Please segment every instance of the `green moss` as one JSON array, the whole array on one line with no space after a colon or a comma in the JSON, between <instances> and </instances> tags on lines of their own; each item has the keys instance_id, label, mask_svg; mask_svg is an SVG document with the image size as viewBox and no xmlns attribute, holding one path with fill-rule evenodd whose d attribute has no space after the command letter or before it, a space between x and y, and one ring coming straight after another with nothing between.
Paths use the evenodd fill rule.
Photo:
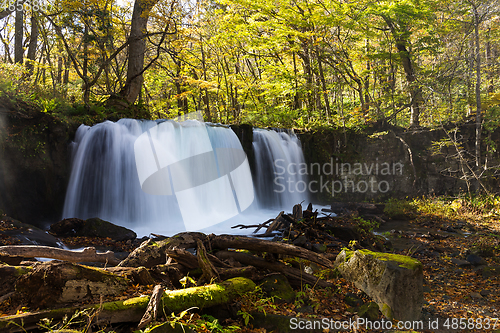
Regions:
<instances>
[{"instance_id":1,"label":"green moss","mask_svg":"<svg viewBox=\"0 0 500 333\"><path fill-rule=\"evenodd\" d=\"M219 304L223 304L228 302L235 297L255 289L255 284L247 278L237 277L221 283L208 285L201 287L195 287L171 291L166 292L162 299L164 303L164 305L173 311L181 311L194 306L201 308L208 306Z\"/></svg>"},{"instance_id":2,"label":"green moss","mask_svg":"<svg viewBox=\"0 0 500 333\"><path fill-rule=\"evenodd\" d=\"M377 259L384 261L389 261L398 263L398 266L412 270L414 270L422 268L422 263L417 260L407 256L387 253L376 252L364 249L360 250L357 250L361 253L365 255L371 255ZM346 253L346 262L350 259L355 252L348 250L344 250Z\"/></svg>"},{"instance_id":3,"label":"green moss","mask_svg":"<svg viewBox=\"0 0 500 333\"><path fill-rule=\"evenodd\" d=\"M145 310L147 306L149 301L149 297L137 297L129 299L123 301L107 302L97 306L101 306L103 310L110 311L117 311L129 309L143 309Z\"/></svg>"},{"instance_id":4,"label":"green moss","mask_svg":"<svg viewBox=\"0 0 500 333\"><path fill-rule=\"evenodd\" d=\"M385 303L384 303L380 306L380 303L379 306L381 312L386 318L391 319L393 318L393 312L391 307Z\"/></svg>"},{"instance_id":5,"label":"green moss","mask_svg":"<svg viewBox=\"0 0 500 333\"><path fill-rule=\"evenodd\" d=\"M16 276L21 276L30 272L33 270L33 267L29 266L11 266L14 267L16 270Z\"/></svg>"}]
</instances>

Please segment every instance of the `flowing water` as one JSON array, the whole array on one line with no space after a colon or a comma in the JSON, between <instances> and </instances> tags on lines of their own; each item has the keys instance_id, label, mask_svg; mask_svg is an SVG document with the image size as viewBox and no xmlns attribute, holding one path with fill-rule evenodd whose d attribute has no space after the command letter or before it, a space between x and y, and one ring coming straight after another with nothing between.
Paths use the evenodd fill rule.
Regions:
<instances>
[{"instance_id":1,"label":"flowing water","mask_svg":"<svg viewBox=\"0 0 500 333\"><path fill-rule=\"evenodd\" d=\"M229 227L238 224L258 224L276 216L279 210L290 211L293 205L307 199L307 194L297 191L298 183L307 181L296 173L298 163L304 162L299 139L292 133L255 129L253 146L255 158L253 177L238 138L230 128L189 120L182 123L171 121L141 121L123 118L116 123L108 121L90 127L82 125L77 131L72 148L72 171L66 195L63 218L77 217L84 219L96 217L133 229L140 235L155 233L168 235L187 230L199 230L207 232L236 232Z\"/></svg>"}]
</instances>

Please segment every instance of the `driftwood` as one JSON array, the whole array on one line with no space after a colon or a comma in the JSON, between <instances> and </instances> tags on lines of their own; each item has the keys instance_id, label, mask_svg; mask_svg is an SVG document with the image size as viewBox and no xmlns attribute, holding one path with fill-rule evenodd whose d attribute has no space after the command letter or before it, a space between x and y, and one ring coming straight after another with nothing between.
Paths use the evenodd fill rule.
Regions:
<instances>
[{"instance_id":1,"label":"driftwood","mask_svg":"<svg viewBox=\"0 0 500 333\"><path fill-rule=\"evenodd\" d=\"M66 316L71 317L75 312L87 309L96 311L94 324L104 324L130 322L139 322L148 306L150 297L137 297L121 301L109 302L81 307L74 307L8 316L0 317L0 331L17 332L36 328L40 320L46 318L55 320L59 320ZM204 308L228 303L238 296L251 291L255 289L255 285L251 280L244 278L234 278L221 283L164 292L161 298L164 307L176 312L182 311L192 307Z\"/></svg>"},{"instance_id":2,"label":"driftwood","mask_svg":"<svg viewBox=\"0 0 500 333\"><path fill-rule=\"evenodd\" d=\"M184 232L169 238L160 240L156 240L149 239L131 253L127 258L120 262L118 266L123 267L138 267L143 266L149 268L161 264L165 264L167 261L166 250L178 248L179 249L196 248L198 238L204 241L208 238L205 234L197 232Z\"/></svg>"},{"instance_id":3,"label":"driftwood","mask_svg":"<svg viewBox=\"0 0 500 333\"><path fill-rule=\"evenodd\" d=\"M252 266L245 266L245 267L223 268L219 268L218 270L220 277L224 280L236 277L244 277L248 278L252 280L260 280L261 278L258 273L256 268Z\"/></svg>"},{"instance_id":4,"label":"driftwood","mask_svg":"<svg viewBox=\"0 0 500 333\"><path fill-rule=\"evenodd\" d=\"M27 301L28 305L34 308L47 308L55 305L94 299L98 300L102 296L106 296L113 297L121 295L127 288L129 283L125 278L115 275L102 269L92 268L82 265L66 262L47 262L43 263L39 263L28 273L21 276L17 279L15 287L17 296Z\"/></svg>"},{"instance_id":5,"label":"driftwood","mask_svg":"<svg viewBox=\"0 0 500 333\"><path fill-rule=\"evenodd\" d=\"M280 262L270 262L264 259L245 253L232 251L217 251L217 256L221 259L233 258L243 264L254 266L282 273L288 277L291 281L290 282L299 285L305 283L322 287L331 287L332 284L318 278L299 269L288 266Z\"/></svg>"},{"instance_id":6,"label":"driftwood","mask_svg":"<svg viewBox=\"0 0 500 333\"><path fill-rule=\"evenodd\" d=\"M193 254L186 250L182 249L175 248L173 249L166 249L165 251L168 256L169 257L173 259L178 263L184 266L189 269L193 269L198 268L199 264L198 263L198 259Z\"/></svg>"},{"instance_id":7,"label":"driftwood","mask_svg":"<svg viewBox=\"0 0 500 333\"><path fill-rule=\"evenodd\" d=\"M281 211L274 221L271 224L267 229L265 233L267 235L273 234L272 233L273 231L282 229L283 228L287 228L285 227L289 226L289 222L285 220L284 216L283 218L284 212L285 211Z\"/></svg>"},{"instance_id":8,"label":"driftwood","mask_svg":"<svg viewBox=\"0 0 500 333\"><path fill-rule=\"evenodd\" d=\"M300 247L289 244L275 242L242 236L221 235L219 236L211 236L210 240L212 247L223 249L231 248L244 249L261 252L266 252L298 257L309 260L322 265L326 267L333 268L333 264L330 260L319 254Z\"/></svg>"},{"instance_id":9,"label":"driftwood","mask_svg":"<svg viewBox=\"0 0 500 333\"><path fill-rule=\"evenodd\" d=\"M197 250L197 255L198 263L201 268L203 273L199 281L200 282L205 280L210 281L214 280L219 281L220 277L217 271L212 263L207 256L207 253L202 241L198 239L197 244L198 245Z\"/></svg>"},{"instance_id":10,"label":"driftwood","mask_svg":"<svg viewBox=\"0 0 500 333\"><path fill-rule=\"evenodd\" d=\"M157 319L158 314L160 308L161 298L164 292L164 289L162 285L156 285L153 291L148 304L146 311L141 320L138 326L138 329L144 329L148 324Z\"/></svg>"},{"instance_id":11,"label":"driftwood","mask_svg":"<svg viewBox=\"0 0 500 333\"><path fill-rule=\"evenodd\" d=\"M73 262L100 262L107 263L111 265L117 265L120 261L115 256L113 252L109 251L102 253L98 253L94 247L88 247L80 251L72 251L53 247L32 245L16 245L12 246L0 246L0 254L11 256L32 257L39 257L55 259Z\"/></svg>"}]
</instances>

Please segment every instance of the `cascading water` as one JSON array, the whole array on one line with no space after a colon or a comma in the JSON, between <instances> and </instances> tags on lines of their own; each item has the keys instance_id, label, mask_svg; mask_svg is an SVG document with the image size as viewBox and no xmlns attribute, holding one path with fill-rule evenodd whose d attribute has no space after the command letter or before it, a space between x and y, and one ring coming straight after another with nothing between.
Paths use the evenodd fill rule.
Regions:
<instances>
[{"instance_id":1,"label":"cascading water","mask_svg":"<svg viewBox=\"0 0 500 333\"><path fill-rule=\"evenodd\" d=\"M307 182L306 175L301 175L299 169L301 165L304 165L304 158L300 142L295 133L277 132L273 130L254 129L253 134L253 146L255 158L254 165L256 178L255 181L256 195L259 207L290 210L295 204L308 200Z\"/></svg>"},{"instance_id":2,"label":"cascading water","mask_svg":"<svg viewBox=\"0 0 500 333\"><path fill-rule=\"evenodd\" d=\"M73 160L71 176L66 195L63 218L77 217L84 219L96 217L133 229L140 235L146 235L152 232L169 235L186 230L203 230L206 226L208 232L227 231L235 224L259 223L276 216L274 208L290 210L293 205L305 199L307 195L296 191L282 190L274 182L274 177L282 177L275 182L288 186L287 182L297 182L301 180L300 176L294 175L297 165L303 161L300 143L295 135L267 130L254 130L254 146L256 161L255 177L258 181L253 183L247 160L241 163L241 156L228 157L228 152L242 151L241 144L232 130L223 126L206 125L195 121L187 121L180 124L172 121L140 121L129 119L123 119L115 123L107 121L90 127L82 125L77 131L73 145ZM170 187L174 195L155 195L150 188L158 189L160 185L164 188ZM162 179L148 176L158 171L165 171ZM207 175L212 171L211 164L216 166L215 176ZM191 164L187 163L190 156L199 156ZM147 144L136 146L142 136ZM155 153L148 163L148 149ZM285 169L285 174L278 174L280 165ZM207 186L207 177L214 180ZM146 177L140 177L143 172L149 172ZM193 185L186 190L186 182ZM161 163L169 165L168 169L163 167ZM193 168L203 171L193 173ZM149 181L149 191L145 190ZM194 175L195 180L187 179ZM182 179L181 187L178 179Z\"/></svg>"}]
</instances>

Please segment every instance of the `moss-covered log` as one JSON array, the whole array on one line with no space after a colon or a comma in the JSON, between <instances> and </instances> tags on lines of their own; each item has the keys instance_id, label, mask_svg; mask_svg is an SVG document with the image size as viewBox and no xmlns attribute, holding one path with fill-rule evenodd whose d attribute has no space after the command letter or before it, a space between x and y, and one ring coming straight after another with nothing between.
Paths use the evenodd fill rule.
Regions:
<instances>
[{"instance_id":1,"label":"moss-covered log","mask_svg":"<svg viewBox=\"0 0 500 333\"><path fill-rule=\"evenodd\" d=\"M97 324L129 322L139 322L145 312L150 299L149 295L142 297L137 297L122 301L110 302L83 307L74 307L43 311L3 317L0 317L0 331L16 332L36 328L39 321L44 318L59 320L66 316L72 316L74 313L88 309L97 311L95 322ZM218 305L228 303L239 296L255 289L255 285L251 280L239 277L228 280L221 283L179 290L167 291L162 295L162 303L164 308L177 312L193 307L204 308Z\"/></svg>"}]
</instances>

